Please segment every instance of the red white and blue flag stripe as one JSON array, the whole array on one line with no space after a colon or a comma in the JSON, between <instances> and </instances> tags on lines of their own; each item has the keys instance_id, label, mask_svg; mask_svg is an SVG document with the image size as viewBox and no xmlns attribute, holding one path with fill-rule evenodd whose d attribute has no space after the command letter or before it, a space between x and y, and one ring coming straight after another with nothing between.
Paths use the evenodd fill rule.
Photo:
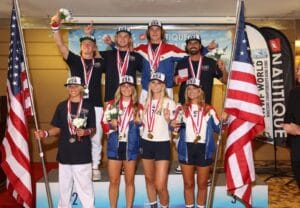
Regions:
<instances>
[{"instance_id":1,"label":"red white and blue flag stripe","mask_svg":"<svg viewBox=\"0 0 300 208\"><path fill-rule=\"evenodd\" d=\"M7 187L12 193L17 202L24 207L32 207L32 202L33 198L32 194L31 173L30 159L28 142L29 140L27 117L32 115L31 101L27 76L24 64L24 58L20 35L20 29L18 25L18 20L15 9L13 6L11 17L11 23L10 27L11 31L10 36L10 42L8 66L7 79L7 100L8 108L6 132L1 147L2 160L1 165L7 177L8 182Z\"/></svg>"},{"instance_id":2,"label":"red white and blue flag stripe","mask_svg":"<svg viewBox=\"0 0 300 208\"><path fill-rule=\"evenodd\" d=\"M225 106L224 110L229 116L228 136L226 144L225 157L225 163L226 183L228 192L235 196L239 197L246 205L246 207L251 207L252 191L251 183L255 180L255 172L252 148L252 140L257 134L263 131L265 127L264 118L256 82L255 74L251 59L249 45L246 32L245 33L244 10L244 3L242 0L241 5L238 26L236 37L236 44L235 52L231 66L231 70L227 88L227 95L225 101Z\"/></svg>"}]
</instances>

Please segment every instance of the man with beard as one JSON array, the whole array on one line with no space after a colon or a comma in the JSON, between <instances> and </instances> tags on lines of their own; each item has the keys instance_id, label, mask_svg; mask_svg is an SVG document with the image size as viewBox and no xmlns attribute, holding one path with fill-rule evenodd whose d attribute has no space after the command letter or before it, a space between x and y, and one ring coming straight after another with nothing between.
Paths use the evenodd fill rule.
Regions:
<instances>
[{"instance_id":1,"label":"man with beard","mask_svg":"<svg viewBox=\"0 0 300 208\"><path fill-rule=\"evenodd\" d=\"M184 102L184 94L186 86L186 80L192 78L196 78L200 80L202 88L205 93L205 101L207 104L211 104L213 81L214 78L218 78L222 83L226 83L228 75L225 66L224 62L221 60L216 61L210 58L206 57L202 55L202 47L200 35L196 34L190 34L186 40L186 51L190 56L186 57L179 62L176 67L174 78L175 83L177 84L181 83L179 91L179 101L182 105Z\"/></svg>"},{"instance_id":2,"label":"man with beard","mask_svg":"<svg viewBox=\"0 0 300 208\"><path fill-rule=\"evenodd\" d=\"M185 103L185 99L186 81L191 78L195 78L201 81L201 87L205 94L205 104L211 104L213 81L214 78L218 78L222 83L226 83L227 81L228 74L226 70L224 62L221 60L216 61L203 55L204 53L203 48L201 43L201 39L200 35L196 34L191 34L187 36L185 49L189 56L182 59L177 65L175 71L174 77L174 81L176 84L180 84L179 93L179 103L183 104ZM174 171L179 174L181 173L181 169L179 165Z\"/></svg>"}]
</instances>

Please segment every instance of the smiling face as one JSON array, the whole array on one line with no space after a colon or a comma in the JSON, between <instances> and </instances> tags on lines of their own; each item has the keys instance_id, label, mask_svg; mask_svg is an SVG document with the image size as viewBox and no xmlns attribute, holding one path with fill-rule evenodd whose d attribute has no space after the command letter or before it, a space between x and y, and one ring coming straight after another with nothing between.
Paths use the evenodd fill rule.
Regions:
<instances>
[{"instance_id":1,"label":"smiling face","mask_svg":"<svg viewBox=\"0 0 300 208\"><path fill-rule=\"evenodd\" d=\"M122 49L125 50L129 49L130 46L132 42L132 39L129 33L125 32L119 32L115 37L115 41L119 49L122 50Z\"/></svg>"},{"instance_id":2,"label":"smiling face","mask_svg":"<svg viewBox=\"0 0 300 208\"><path fill-rule=\"evenodd\" d=\"M192 40L188 41L188 42L186 46L187 52L187 53L191 55L195 55L200 53L201 49L201 45L199 41L197 40Z\"/></svg>"},{"instance_id":3,"label":"smiling face","mask_svg":"<svg viewBox=\"0 0 300 208\"><path fill-rule=\"evenodd\" d=\"M150 26L152 27L148 28L150 38L150 42L153 43L160 43L162 40L162 28L158 26Z\"/></svg>"},{"instance_id":4,"label":"smiling face","mask_svg":"<svg viewBox=\"0 0 300 208\"><path fill-rule=\"evenodd\" d=\"M164 87L164 83L158 80L153 80L151 81L150 82L150 89L154 96L154 94L159 94L163 91Z\"/></svg>"},{"instance_id":5,"label":"smiling face","mask_svg":"<svg viewBox=\"0 0 300 208\"><path fill-rule=\"evenodd\" d=\"M132 96L134 88L134 86L128 83L123 83L125 84L120 85L120 92L123 97L130 98Z\"/></svg>"},{"instance_id":6,"label":"smiling face","mask_svg":"<svg viewBox=\"0 0 300 208\"><path fill-rule=\"evenodd\" d=\"M83 90L83 87L80 85L68 85L67 87L69 94L69 95L71 98L75 98L80 97Z\"/></svg>"},{"instance_id":7,"label":"smiling face","mask_svg":"<svg viewBox=\"0 0 300 208\"><path fill-rule=\"evenodd\" d=\"M204 93L202 89L193 85L188 85L186 89L185 95L186 99L186 101L189 101L191 103L196 103L194 104L199 103L197 104L201 103L204 103L205 101L204 97Z\"/></svg>"},{"instance_id":8,"label":"smiling face","mask_svg":"<svg viewBox=\"0 0 300 208\"><path fill-rule=\"evenodd\" d=\"M94 53L96 49L96 46L94 42L90 40L85 40L81 42L80 46L81 54L83 58L88 58L86 59L92 58Z\"/></svg>"}]
</instances>

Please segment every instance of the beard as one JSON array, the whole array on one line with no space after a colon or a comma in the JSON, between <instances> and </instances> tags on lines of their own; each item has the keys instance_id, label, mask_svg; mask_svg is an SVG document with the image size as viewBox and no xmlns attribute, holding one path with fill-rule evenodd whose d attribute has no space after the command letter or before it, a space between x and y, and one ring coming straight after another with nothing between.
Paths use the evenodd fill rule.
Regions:
<instances>
[{"instance_id":1,"label":"beard","mask_svg":"<svg viewBox=\"0 0 300 208\"><path fill-rule=\"evenodd\" d=\"M195 55L199 53L200 53L200 49L196 48L190 48L192 49L188 49L188 53L191 55Z\"/></svg>"}]
</instances>

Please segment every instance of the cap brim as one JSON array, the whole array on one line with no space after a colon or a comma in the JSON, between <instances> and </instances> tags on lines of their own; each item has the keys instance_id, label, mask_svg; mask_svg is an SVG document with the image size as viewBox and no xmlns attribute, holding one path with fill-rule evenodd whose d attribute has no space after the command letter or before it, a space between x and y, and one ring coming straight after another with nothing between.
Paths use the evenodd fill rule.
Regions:
<instances>
[{"instance_id":1,"label":"cap brim","mask_svg":"<svg viewBox=\"0 0 300 208\"><path fill-rule=\"evenodd\" d=\"M64 86L66 87L70 85L74 85L83 86L82 84L69 84L65 83Z\"/></svg>"},{"instance_id":2,"label":"cap brim","mask_svg":"<svg viewBox=\"0 0 300 208\"><path fill-rule=\"evenodd\" d=\"M118 85L121 85L126 84L135 85L135 83L127 82L123 82Z\"/></svg>"},{"instance_id":3,"label":"cap brim","mask_svg":"<svg viewBox=\"0 0 300 208\"><path fill-rule=\"evenodd\" d=\"M163 83L164 83L166 82L159 79L155 78L152 79L150 79L150 81L155 80L159 81Z\"/></svg>"},{"instance_id":4,"label":"cap brim","mask_svg":"<svg viewBox=\"0 0 300 208\"><path fill-rule=\"evenodd\" d=\"M189 42L194 40L199 42L201 45L201 40L197 39L188 39L187 41L186 39L186 44Z\"/></svg>"},{"instance_id":5,"label":"cap brim","mask_svg":"<svg viewBox=\"0 0 300 208\"><path fill-rule=\"evenodd\" d=\"M92 38L88 37L81 37L80 39L80 43L86 40L92 41L92 42L96 43L96 40Z\"/></svg>"},{"instance_id":6,"label":"cap brim","mask_svg":"<svg viewBox=\"0 0 300 208\"><path fill-rule=\"evenodd\" d=\"M119 30L121 31L117 31L116 34L118 34L122 32L128 33L131 37L132 35L132 33L128 31L124 30Z\"/></svg>"}]
</instances>

